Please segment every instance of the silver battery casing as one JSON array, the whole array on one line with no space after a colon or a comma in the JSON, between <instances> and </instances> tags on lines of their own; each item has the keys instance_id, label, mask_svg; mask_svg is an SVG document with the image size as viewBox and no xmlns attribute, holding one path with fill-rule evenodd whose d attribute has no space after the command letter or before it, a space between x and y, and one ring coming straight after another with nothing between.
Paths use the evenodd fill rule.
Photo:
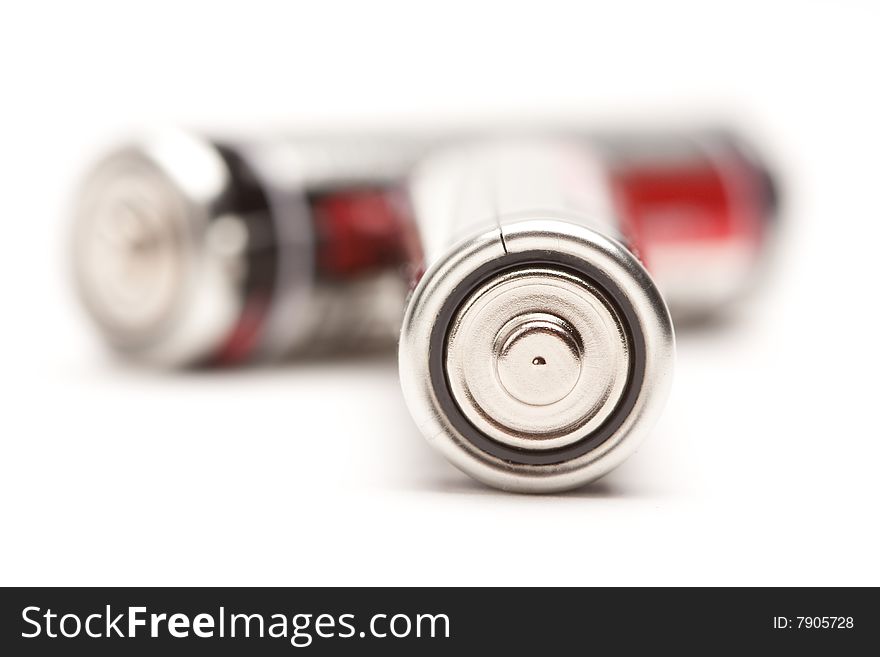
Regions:
<instances>
[{"instance_id":1,"label":"silver battery casing","mask_svg":"<svg viewBox=\"0 0 880 657\"><path fill-rule=\"evenodd\" d=\"M410 187L414 211L423 239L426 266L407 304L399 348L401 384L410 410L422 434L457 467L489 485L519 492L553 492L577 487L602 476L632 453L661 410L670 384L674 349L673 329L667 308L651 277L623 242L602 162L585 140L548 138L477 141L445 149L422 162L412 177Z\"/></svg>"}]
</instances>

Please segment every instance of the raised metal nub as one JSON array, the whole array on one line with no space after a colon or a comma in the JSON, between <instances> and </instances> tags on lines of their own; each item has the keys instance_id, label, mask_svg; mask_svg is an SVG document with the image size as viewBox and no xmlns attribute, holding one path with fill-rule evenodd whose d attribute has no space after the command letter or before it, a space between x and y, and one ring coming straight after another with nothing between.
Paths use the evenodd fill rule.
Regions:
<instances>
[{"instance_id":1,"label":"raised metal nub","mask_svg":"<svg viewBox=\"0 0 880 657\"><path fill-rule=\"evenodd\" d=\"M534 313L529 315L520 315L509 322L510 327L499 332L495 341L493 353L499 380L504 390L518 401L533 406L551 405L565 398L579 381L582 372L583 344L575 329L557 316L546 313Z\"/></svg>"},{"instance_id":2,"label":"raised metal nub","mask_svg":"<svg viewBox=\"0 0 880 657\"><path fill-rule=\"evenodd\" d=\"M577 442L605 420L618 403L626 384L629 367L629 346L617 312L594 286L577 276L558 269L527 267L495 276L473 292L457 313L450 328L445 368L453 397L464 415L485 434L501 443L527 450L554 449Z\"/></svg>"}]
</instances>

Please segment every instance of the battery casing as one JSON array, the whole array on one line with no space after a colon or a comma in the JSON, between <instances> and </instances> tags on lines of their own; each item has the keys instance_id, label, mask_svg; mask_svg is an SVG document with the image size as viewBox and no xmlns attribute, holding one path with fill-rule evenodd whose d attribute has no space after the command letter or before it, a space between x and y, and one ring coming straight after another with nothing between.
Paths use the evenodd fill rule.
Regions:
<instances>
[{"instance_id":1,"label":"battery casing","mask_svg":"<svg viewBox=\"0 0 880 657\"><path fill-rule=\"evenodd\" d=\"M577 487L605 474L632 453L661 411L670 385L674 347L672 324L661 290L666 288L680 318L693 318L720 313L748 288L765 245L776 200L764 169L728 134L713 131L698 134L624 137L555 135L477 140L443 149L422 161L411 178L410 193L425 256L405 314L399 349L401 383L411 412L425 438L459 468L491 486L523 492L551 492ZM657 270L657 279L649 275L642 261Z\"/></svg>"}]
</instances>

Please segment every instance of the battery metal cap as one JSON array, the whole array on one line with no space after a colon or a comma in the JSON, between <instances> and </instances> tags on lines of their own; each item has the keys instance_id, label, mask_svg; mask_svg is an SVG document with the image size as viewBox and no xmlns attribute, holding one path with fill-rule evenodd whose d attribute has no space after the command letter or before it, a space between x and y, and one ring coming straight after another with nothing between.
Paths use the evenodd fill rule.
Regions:
<instances>
[{"instance_id":1,"label":"battery metal cap","mask_svg":"<svg viewBox=\"0 0 880 657\"><path fill-rule=\"evenodd\" d=\"M188 364L206 356L229 331L241 311L240 270L247 235L235 217L218 216L218 208L231 183L230 174L221 156L211 144L184 132L168 131L149 136L104 158L89 174L81 189L76 207L73 238L75 279L84 306L106 339L121 352L163 365Z\"/></svg>"},{"instance_id":2,"label":"battery metal cap","mask_svg":"<svg viewBox=\"0 0 880 657\"><path fill-rule=\"evenodd\" d=\"M535 266L504 272L479 286L455 315L447 340L446 372L452 395L460 409L476 427L498 442L525 449L551 449L571 444L603 422L617 405L626 383L629 366L629 344L615 310L592 284L563 270Z\"/></svg>"},{"instance_id":3,"label":"battery metal cap","mask_svg":"<svg viewBox=\"0 0 880 657\"><path fill-rule=\"evenodd\" d=\"M663 408L671 379L674 339L669 313L653 281L635 257L621 243L580 223L555 218L517 217L454 245L426 271L411 297L404 320L399 351L401 383L410 410L423 435L457 467L482 482L507 490L536 493L561 491L586 484L616 467L634 451Z\"/></svg>"}]
</instances>

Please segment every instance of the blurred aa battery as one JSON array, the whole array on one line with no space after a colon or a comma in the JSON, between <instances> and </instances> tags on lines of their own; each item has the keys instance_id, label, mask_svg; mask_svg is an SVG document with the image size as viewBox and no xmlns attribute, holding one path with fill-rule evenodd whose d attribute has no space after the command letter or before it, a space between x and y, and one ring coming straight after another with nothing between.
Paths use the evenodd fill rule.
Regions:
<instances>
[{"instance_id":1,"label":"blurred aa battery","mask_svg":"<svg viewBox=\"0 0 880 657\"><path fill-rule=\"evenodd\" d=\"M766 172L735 138L713 132L682 136L493 138L445 147L424 158L410 178L410 194L425 256L405 313L399 348L401 383L413 417L427 440L463 471L492 486L524 492L546 492L574 488L602 476L633 452L662 409L671 379L674 349L673 329L663 292L682 316L712 314L727 305L747 288L763 249L776 200Z\"/></svg>"},{"instance_id":2,"label":"blurred aa battery","mask_svg":"<svg viewBox=\"0 0 880 657\"><path fill-rule=\"evenodd\" d=\"M341 138L214 140L179 131L151 135L109 154L88 174L78 199L73 243L76 279L81 299L103 335L119 352L162 365L228 364L260 359L276 359L299 351L362 350L395 341L413 263L420 260L420 248L402 181L423 149L412 140Z\"/></svg>"}]
</instances>

